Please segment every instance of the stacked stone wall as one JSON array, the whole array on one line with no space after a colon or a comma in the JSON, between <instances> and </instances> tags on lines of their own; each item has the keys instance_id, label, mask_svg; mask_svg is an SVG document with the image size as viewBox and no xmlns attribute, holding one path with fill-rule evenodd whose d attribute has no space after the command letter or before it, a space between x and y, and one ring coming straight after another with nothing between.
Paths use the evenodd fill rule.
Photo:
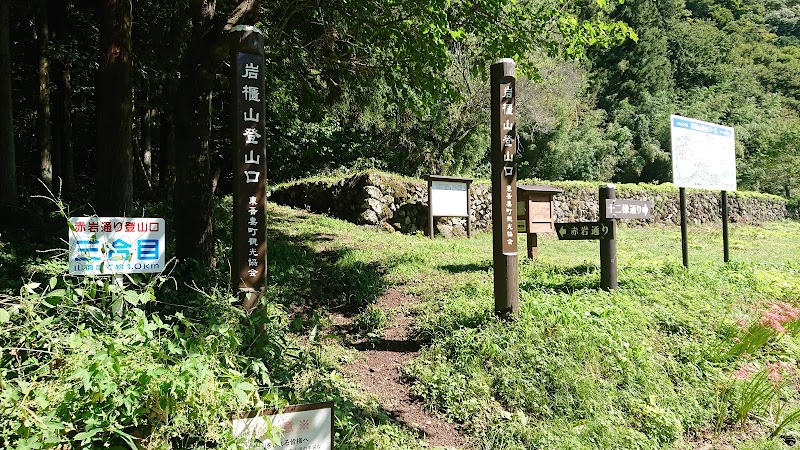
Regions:
<instances>
[{"instance_id":1,"label":"stacked stone wall","mask_svg":"<svg viewBox=\"0 0 800 450\"><path fill-rule=\"evenodd\" d=\"M363 225L369 225L406 233L426 232L428 216L427 182L375 171L370 171L345 178L330 180L303 180L275 187L271 192L270 201L339 218ZM733 192L728 194L729 206L729 218L731 222L757 223L798 217L798 210L789 206L787 200L780 197L761 194ZM598 184L567 182L555 182L546 184L562 189L563 193L557 194L554 199L554 209L557 222L593 221L598 219ZM656 186L623 184L617 186L617 198L652 201L654 205L653 218L646 221L627 221L633 224L654 223L679 224L680 216L678 189L667 185ZM697 224L721 221L720 192L687 190L687 221ZM491 230L491 185L485 182L473 182L470 190L473 231ZM445 236L466 234L466 218L437 218L436 228Z\"/></svg>"}]
</instances>

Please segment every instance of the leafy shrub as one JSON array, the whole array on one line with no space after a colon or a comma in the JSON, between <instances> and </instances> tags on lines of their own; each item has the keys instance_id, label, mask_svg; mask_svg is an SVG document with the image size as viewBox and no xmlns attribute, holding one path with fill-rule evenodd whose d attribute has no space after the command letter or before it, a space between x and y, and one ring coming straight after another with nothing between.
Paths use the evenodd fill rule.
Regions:
<instances>
[{"instance_id":1,"label":"leafy shrub","mask_svg":"<svg viewBox=\"0 0 800 450\"><path fill-rule=\"evenodd\" d=\"M353 320L353 329L357 332L369 338L376 338L381 335L388 322L388 318L386 312L382 309L374 305L369 305Z\"/></svg>"},{"instance_id":2,"label":"leafy shrub","mask_svg":"<svg viewBox=\"0 0 800 450\"><path fill-rule=\"evenodd\" d=\"M0 441L19 448L53 448L64 445L86 448L106 445L151 448L192 447L235 443L226 420L231 412L258 406L261 402L253 368L264 364L252 358L236 355L243 344L241 325L238 321L226 321L224 315L215 320L189 320L181 311L162 315L154 295L166 278L154 277L149 282L122 287L104 278L51 277L47 284L29 283L19 294L0 298L0 344L3 350L0 363ZM227 308L236 315L236 308L228 304Z\"/></svg>"}]
</instances>

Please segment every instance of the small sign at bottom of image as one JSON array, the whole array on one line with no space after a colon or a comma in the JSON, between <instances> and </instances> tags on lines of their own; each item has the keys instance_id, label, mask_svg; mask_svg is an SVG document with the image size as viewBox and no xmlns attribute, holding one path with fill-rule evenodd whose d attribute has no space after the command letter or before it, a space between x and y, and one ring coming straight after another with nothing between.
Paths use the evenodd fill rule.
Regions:
<instances>
[{"instance_id":1,"label":"small sign at bottom of image","mask_svg":"<svg viewBox=\"0 0 800 450\"><path fill-rule=\"evenodd\" d=\"M282 450L333 450L333 402L325 403L307 404L288 406L280 412L273 410L264 410L251 412L232 417L233 435L237 437L245 438L248 448L258 448ZM269 438L274 435L274 439Z\"/></svg>"}]
</instances>

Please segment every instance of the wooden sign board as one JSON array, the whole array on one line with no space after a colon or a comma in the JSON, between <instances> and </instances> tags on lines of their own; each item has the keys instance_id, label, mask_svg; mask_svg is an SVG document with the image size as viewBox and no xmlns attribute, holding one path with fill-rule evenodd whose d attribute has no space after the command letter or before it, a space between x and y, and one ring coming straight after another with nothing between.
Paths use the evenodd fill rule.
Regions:
<instances>
[{"instance_id":1,"label":"wooden sign board","mask_svg":"<svg viewBox=\"0 0 800 450\"><path fill-rule=\"evenodd\" d=\"M464 217L469 215L468 206L468 183L455 181L431 181L431 191L430 206L433 216L439 217L443 216Z\"/></svg>"},{"instance_id":2,"label":"wooden sign board","mask_svg":"<svg viewBox=\"0 0 800 450\"><path fill-rule=\"evenodd\" d=\"M286 407L280 412L273 410L265 410L247 413L232 418L233 436L246 438L247 448L258 447L267 449L286 450L304 449L325 450L333 450L333 402L297 405ZM274 441L268 440L269 430L277 428L281 436Z\"/></svg>"},{"instance_id":3,"label":"wooden sign board","mask_svg":"<svg viewBox=\"0 0 800 450\"><path fill-rule=\"evenodd\" d=\"M507 317L518 314L519 308L518 256L517 207L517 148L515 62L511 59L505 58L497 61L490 66L491 117L491 160L492 198L491 202L492 214L493 252L495 313L501 317Z\"/></svg>"},{"instance_id":4,"label":"wooden sign board","mask_svg":"<svg viewBox=\"0 0 800 450\"><path fill-rule=\"evenodd\" d=\"M613 228L606 222L575 222L573 223L555 223L556 234L559 240L587 240L610 239L614 238Z\"/></svg>"},{"instance_id":5,"label":"wooden sign board","mask_svg":"<svg viewBox=\"0 0 800 450\"><path fill-rule=\"evenodd\" d=\"M267 175L266 144L265 82L264 37L261 31L251 26L237 26L232 29L231 68L231 113L233 168L233 231L231 277L234 290L249 296L244 307L249 310L254 304L254 297L265 290L267 269L266 208L266 179Z\"/></svg>"},{"instance_id":6,"label":"wooden sign board","mask_svg":"<svg viewBox=\"0 0 800 450\"><path fill-rule=\"evenodd\" d=\"M647 219L652 218L653 203L649 201L644 201L620 199L608 199L605 204L606 212L606 218L625 219Z\"/></svg>"}]
</instances>

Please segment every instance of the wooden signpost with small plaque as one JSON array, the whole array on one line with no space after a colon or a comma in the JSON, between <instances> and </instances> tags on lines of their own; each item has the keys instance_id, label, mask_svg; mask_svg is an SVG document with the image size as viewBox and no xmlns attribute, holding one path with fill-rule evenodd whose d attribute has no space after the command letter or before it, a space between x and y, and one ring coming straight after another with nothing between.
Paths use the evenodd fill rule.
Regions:
<instances>
[{"instance_id":1,"label":"wooden signpost with small plaque","mask_svg":"<svg viewBox=\"0 0 800 450\"><path fill-rule=\"evenodd\" d=\"M493 249L495 313L502 317L517 315L519 308L517 217L517 188L516 152L517 148L515 106L515 64L513 60L505 58L498 61L490 67L491 99L491 154Z\"/></svg>"},{"instance_id":2,"label":"wooden signpost with small plaque","mask_svg":"<svg viewBox=\"0 0 800 450\"><path fill-rule=\"evenodd\" d=\"M518 220L523 222L518 231L524 231L527 235L527 255L531 260L538 256L538 233L555 232L554 221L555 217L553 196L564 191L550 186L532 185L517 185L518 199Z\"/></svg>"},{"instance_id":3,"label":"wooden signpost with small plaque","mask_svg":"<svg viewBox=\"0 0 800 450\"><path fill-rule=\"evenodd\" d=\"M599 213L599 221L591 222L555 223L555 229L559 240L600 240L601 289L616 289L618 285L617 279L616 232L618 219L648 219L652 217L653 203L648 201L616 199L614 184L599 187L599 198L601 207Z\"/></svg>"},{"instance_id":4,"label":"wooden signpost with small plaque","mask_svg":"<svg viewBox=\"0 0 800 450\"><path fill-rule=\"evenodd\" d=\"M231 31L231 79L232 94L231 99L234 190L233 195L233 228L232 284L236 293L243 297L245 309L249 311L254 308L265 289L267 264L266 217L266 196L265 181L267 173L266 156L264 89L264 35L258 28L251 26L236 26Z\"/></svg>"}]
</instances>

